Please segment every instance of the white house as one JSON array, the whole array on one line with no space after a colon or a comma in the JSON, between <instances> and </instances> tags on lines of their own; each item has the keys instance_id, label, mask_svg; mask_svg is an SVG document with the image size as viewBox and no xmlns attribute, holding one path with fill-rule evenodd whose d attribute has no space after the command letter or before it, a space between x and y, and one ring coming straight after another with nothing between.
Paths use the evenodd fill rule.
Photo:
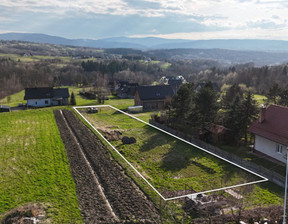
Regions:
<instances>
[{"instance_id":1,"label":"white house","mask_svg":"<svg viewBox=\"0 0 288 224\"><path fill-rule=\"evenodd\" d=\"M53 106L62 105L67 105L68 103L69 93L68 88L62 88L54 89L51 87L41 87L37 88L25 88L25 95L24 100L27 100L27 106L30 107L45 107L53 105Z\"/></svg>"},{"instance_id":2,"label":"white house","mask_svg":"<svg viewBox=\"0 0 288 224\"><path fill-rule=\"evenodd\" d=\"M277 105L272 105L267 108L262 107L259 118L252 123L252 125L247 130L255 136L254 149L258 152L266 155L284 163L286 163L286 159L288 140L288 107L281 106Z\"/></svg>"}]
</instances>

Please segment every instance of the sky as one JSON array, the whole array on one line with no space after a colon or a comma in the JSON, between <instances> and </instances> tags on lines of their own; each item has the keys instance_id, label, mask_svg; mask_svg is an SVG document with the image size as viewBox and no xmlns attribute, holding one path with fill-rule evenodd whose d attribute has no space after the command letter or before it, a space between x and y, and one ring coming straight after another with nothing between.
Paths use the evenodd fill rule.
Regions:
<instances>
[{"instance_id":1,"label":"sky","mask_svg":"<svg viewBox=\"0 0 288 224\"><path fill-rule=\"evenodd\" d=\"M288 0L39 0L0 0L0 33L14 32L29 33L41 33L73 39L81 38L88 39L96 39L125 36L130 37L156 37L198 40L203 39L261 39L288 40Z\"/></svg>"}]
</instances>

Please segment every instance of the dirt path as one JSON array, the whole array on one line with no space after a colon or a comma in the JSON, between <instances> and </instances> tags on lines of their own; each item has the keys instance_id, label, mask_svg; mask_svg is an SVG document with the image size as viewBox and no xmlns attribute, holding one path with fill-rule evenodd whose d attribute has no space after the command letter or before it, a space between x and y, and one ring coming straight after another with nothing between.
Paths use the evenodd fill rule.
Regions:
<instances>
[{"instance_id":1,"label":"dirt path","mask_svg":"<svg viewBox=\"0 0 288 224\"><path fill-rule=\"evenodd\" d=\"M78 120L71 111L63 111L62 115L59 110L54 113L68 156L72 174L75 182L79 203L85 223L125 223L129 222L138 223L159 223L159 216L155 207L129 177L125 175L121 166L111 159L109 152L95 134Z\"/></svg>"}]
</instances>

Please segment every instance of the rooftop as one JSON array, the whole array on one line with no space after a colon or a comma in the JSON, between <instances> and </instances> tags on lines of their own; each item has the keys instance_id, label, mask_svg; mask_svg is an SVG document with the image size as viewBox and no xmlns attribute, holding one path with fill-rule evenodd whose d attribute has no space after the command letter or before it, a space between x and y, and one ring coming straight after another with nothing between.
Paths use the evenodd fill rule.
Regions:
<instances>
[{"instance_id":1,"label":"rooftop","mask_svg":"<svg viewBox=\"0 0 288 224\"><path fill-rule=\"evenodd\" d=\"M256 135L261 136L268 139L281 144L283 145L287 145L288 143L288 107L286 107L278 105L270 105L265 111L264 120L260 123L259 119L255 120L252 124L248 129L248 131Z\"/></svg>"},{"instance_id":2,"label":"rooftop","mask_svg":"<svg viewBox=\"0 0 288 224\"><path fill-rule=\"evenodd\" d=\"M68 88L58 88L54 89L51 87L39 87L37 88L25 88L25 95L24 99L26 100L31 99L38 99L53 98L57 98L55 99L62 98L69 98L69 93Z\"/></svg>"},{"instance_id":3,"label":"rooftop","mask_svg":"<svg viewBox=\"0 0 288 224\"><path fill-rule=\"evenodd\" d=\"M157 85L153 86L139 86L137 87L137 91L141 100L162 100L168 98L172 98L174 94L174 92L171 86L169 85Z\"/></svg>"},{"instance_id":4,"label":"rooftop","mask_svg":"<svg viewBox=\"0 0 288 224\"><path fill-rule=\"evenodd\" d=\"M41 87L37 88L25 88L25 93L24 100L32 99L36 99L51 98L54 96L53 89L52 87Z\"/></svg>"}]
</instances>

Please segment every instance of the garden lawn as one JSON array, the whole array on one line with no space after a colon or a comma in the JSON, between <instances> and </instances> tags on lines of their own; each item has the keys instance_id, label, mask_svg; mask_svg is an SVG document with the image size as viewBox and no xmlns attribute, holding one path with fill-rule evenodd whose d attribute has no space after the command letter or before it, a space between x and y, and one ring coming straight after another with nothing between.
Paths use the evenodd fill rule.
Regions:
<instances>
[{"instance_id":1,"label":"garden lawn","mask_svg":"<svg viewBox=\"0 0 288 224\"><path fill-rule=\"evenodd\" d=\"M4 99L0 99L0 104L7 105L11 106L9 107L14 107L18 106L19 103L26 104L26 100L24 100L25 90L23 90L19 92L6 97Z\"/></svg>"},{"instance_id":2,"label":"garden lawn","mask_svg":"<svg viewBox=\"0 0 288 224\"><path fill-rule=\"evenodd\" d=\"M177 191L183 191L187 187L192 188L197 191L204 191L231 185L249 182L251 181L260 180L260 178L226 162L208 154L177 139L161 132L143 123L129 117L121 113L108 108L101 108L98 114L88 114L83 110L84 115L97 129L106 130L118 130L122 132L122 136L134 137L138 143L131 145L123 145L121 140L111 142L124 157L134 165L149 181L156 188L165 195L172 195Z\"/></svg>"},{"instance_id":3,"label":"garden lawn","mask_svg":"<svg viewBox=\"0 0 288 224\"><path fill-rule=\"evenodd\" d=\"M260 107L263 103L264 105L267 100L267 97L263 95L259 95L255 94L254 97L254 98L257 102Z\"/></svg>"},{"instance_id":4,"label":"garden lawn","mask_svg":"<svg viewBox=\"0 0 288 224\"><path fill-rule=\"evenodd\" d=\"M0 218L11 209L30 202L40 202L46 204L48 208L48 216L52 219L52 223L82 223L82 219L78 208L78 204L75 187L70 171L68 162L63 144L54 117L52 109L40 109L36 110L31 110L8 113L0 113L0 211Z\"/></svg>"}]
</instances>

